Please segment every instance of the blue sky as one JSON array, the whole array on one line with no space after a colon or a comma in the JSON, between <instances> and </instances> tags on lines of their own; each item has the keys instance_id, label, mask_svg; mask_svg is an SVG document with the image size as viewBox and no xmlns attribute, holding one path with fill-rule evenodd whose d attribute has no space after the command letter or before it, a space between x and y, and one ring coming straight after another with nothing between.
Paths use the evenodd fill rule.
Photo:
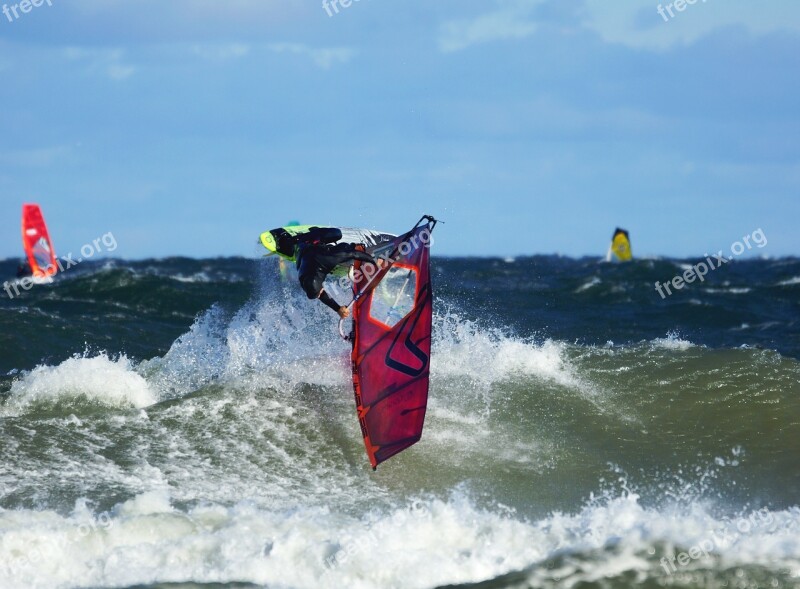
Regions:
<instances>
[{"instance_id":1,"label":"blue sky","mask_svg":"<svg viewBox=\"0 0 800 589\"><path fill-rule=\"evenodd\" d=\"M800 254L800 3L789 0L699 0L665 21L651 0L359 0L330 17L318 0L53 0L16 17L0 15L0 258L20 254L19 216L22 202L40 202L59 253L73 252L109 230L117 239L116 257L257 255L257 234L292 219L401 232L426 212L447 221L437 230L435 254L604 254L615 225L630 229L635 255L693 256L724 248L760 227L770 242L757 253L775 256Z\"/></svg>"}]
</instances>

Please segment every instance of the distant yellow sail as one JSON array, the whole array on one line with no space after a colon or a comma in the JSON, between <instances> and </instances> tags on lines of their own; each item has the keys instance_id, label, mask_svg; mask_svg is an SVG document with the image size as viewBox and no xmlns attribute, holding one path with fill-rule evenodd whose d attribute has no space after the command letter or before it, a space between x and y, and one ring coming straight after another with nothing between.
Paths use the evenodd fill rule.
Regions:
<instances>
[{"instance_id":1,"label":"distant yellow sail","mask_svg":"<svg viewBox=\"0 0 800 589\"><path fill-rule=\"evenodd\" d=\"M609 251L614 254L619 261L630 261L632 258L632 254L628 230L617 228L614 233Z\"/></svg>"}]
</instances>

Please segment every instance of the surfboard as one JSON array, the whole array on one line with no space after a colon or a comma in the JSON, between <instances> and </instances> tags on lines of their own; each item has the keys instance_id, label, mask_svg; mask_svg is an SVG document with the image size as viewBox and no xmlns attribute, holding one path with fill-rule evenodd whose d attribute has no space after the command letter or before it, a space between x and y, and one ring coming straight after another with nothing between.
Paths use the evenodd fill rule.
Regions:
<instances>
[{"instance_id":1,"label":"surfboard","mask_svg":"<svg viewBox=\"0 0 800 589\"><path fill-rule=\"evenodd\" d=\"M356 228L336 227L325 225L288 225L264 232L260 236L260 243L268 251L267 256L277 255L286 260L294 261L294 246L297 241L313 232L322 234L339 231L340 237L328 243L349 243L362 244L368 249L390 241L396 237L394 234L373 230Z\"/></svg>"}]
</instances>

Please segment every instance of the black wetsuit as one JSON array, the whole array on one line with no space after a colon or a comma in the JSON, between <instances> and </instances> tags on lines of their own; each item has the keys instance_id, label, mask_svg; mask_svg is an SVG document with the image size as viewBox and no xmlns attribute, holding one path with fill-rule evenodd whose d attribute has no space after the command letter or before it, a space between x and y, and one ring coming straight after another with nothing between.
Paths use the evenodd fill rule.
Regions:
<instances>
[{"instance_id":1,"label":"black wetsuit","mask_svg":"<svg viewBox=\"0 0 800 589\"><path fill-rule=\"evenodd\" d=\"M325 244L330 243L334 243L342 239L342 233L340 229L332 227L315 227L310 227L308 231L302 234L293 236L283 228L274 229L270 232L275 240L277 252L288 257L293 257L295 254L295 248L299 243L316 244L321 243Z\"/></svg>"},{"instance_id":2,"label":"black wetsuit","mask_svg":"<svg viewBox=\"0 0 800 589\"><path fill-rule=\"evenodd\" d=\"M374 257L362 251L357 250L354 244L339 244L335 245L301 242L296 247L295 254L300 284L309 299L318 298L337 313L340 307L327 293L321 293L326 276L336 267L354 260L375 263Z\"/></svg>"},{"instance_id":3,"label":"black wetsuit","mask_svg":"<svg viewBox=\"0 0 800 589\"><path fill-rule=\"evenodd\" d=\"M32 276L33 273L29 264L26 262L18 265L17 272L17 278L21 278L25 277Z\"/></svg>"}]
</instances>

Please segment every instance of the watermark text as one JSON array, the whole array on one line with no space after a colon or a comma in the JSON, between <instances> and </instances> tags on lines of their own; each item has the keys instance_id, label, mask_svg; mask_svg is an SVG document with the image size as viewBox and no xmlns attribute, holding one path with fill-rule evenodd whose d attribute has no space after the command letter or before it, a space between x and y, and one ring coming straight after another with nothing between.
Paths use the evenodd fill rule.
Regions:
<instances>
[{"instance_id":1,"label":"watermark text","mask_svg":"<svg viewBox=\"0 0 800 589\"><path fill-rule=\"evenodd\" d=\"M664 283L655 281L655 289L663 299L672 294L672 289L680 290L697 280L704 282L707 274L730 262L734 257L742 255L746 251L754 247L761 248L767 246L767 239L762 229L758 228L749 235L744 236L741 241L734 242L730 249L732 256L728 258L723 254L723 250L712 256L705 254L706 259L692 266L680 275L674 276L671 280Z\"/></svg>"},{"instance_id":2,"label":"watermark text","mask_svg":"<svg viewBox=\"0 0 800 589\"><path fill-rule=\"evenodd\" d=\"M33 8L37 8L45 4L52 7L52 0L22 0L21 2L10 5L4 3L1 10L8 20L10 22L17 20L22 16L31 12Z\"/></svg>"},{"instance_id":3,"label":"watermark text","mask_svg":"<svg viewBox=\"0 0 800 589\"><path fill-rule=\"evenodd\" d=\"M686 10L687 6L696 4L698 0L675 0L669 3L664 6L661 4L658 5L657 10L658 14L663 18L664 22L669 22L669 20L676 17L676 12L680 13ZM703 3L707 0L699 0Z\"/></svg>"},{"instance_id":4,"label":"watermark text","mask_svg":"<svg viewBox=\"0 0 800 589\"><path fill-rule=\"evenodd\" d=\"M80 249L80 257L74 258L71 252L56 259L56 268L48 267L48 270L51 275L61 273L104 251L108 253L115 251L118 245L113 233L109 232L95 239L90 243L83 245ZM25 291L29 291L37 281L37 277L31 276L27 276L12 282L7 281L3 284L3 288L10 299L20 295L20 288Z\"/></svg>"},{"instance_id":5,"label":"watermark text","mask_svg":"<svg viewBox=\"0 0 800 589\"><path fill-rule=\"evenodd\" d=\"M762 508L746 517L741 517L734 521L729 520L719 527L711 531L708 536L685 551L661 558L660 563L665 572L670 575L676 572L678 567L684 567L701 557L708 558L710 553L715 550L724 549L743 536L751 533L758 527L771 525L775 519L772 514L767 508Z\"/></svg>"},{"instance_id":6,"label":"watermark text","mask_svg":"<svg viewBox=\"0 0 800 589\"><path fill-rule=\"evenodd\" d=\"M375 252L375 256L377 260L377 265L367 263L362 265L360 269L354 269L351 276L344 276L339 279L338 285L342 290L346 290L354 284L359 284L364 278L368 284L376 274L384 267L390 266L403 257L408 255L412 252L421 247L432 248L434 240L431 229L426 228L415 234L409 239L400 243L396 248L386 248ZM397 257L393 256L397 251Z\"/></svg>"},{"instance_id":7,"label":"watermark text","mask_svg":"<svg viewBox=\"0 0 800 589\"><path fill-rule=\"evenodd\" d=\"M358 2L361 0L322 0L322 6L324 10L325 10L329 17L333 17L335 14L339 14L340 7L343 9L349 8L354 2Z\"/></svg>"}]
</instances>

